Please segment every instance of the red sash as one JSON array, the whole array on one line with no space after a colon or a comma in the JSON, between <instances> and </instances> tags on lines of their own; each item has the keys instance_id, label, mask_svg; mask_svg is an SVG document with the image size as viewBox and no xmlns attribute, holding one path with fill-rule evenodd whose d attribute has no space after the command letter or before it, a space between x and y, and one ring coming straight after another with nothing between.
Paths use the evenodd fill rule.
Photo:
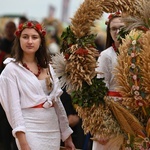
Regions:
<instances>
[{"instance_id":1,"label":"red sash","mask_svg":"<svg viewBox=\"0 0 150 150\"><path fill-rule=\"evenodd\" d=\"M32 108L44 108L43 105L45 103L41 103L41 104L31 107ZM50 107L55 107L53 105Z\"/></svg>"},{"instance_id":2,"label":"red sash","mask_svg":"<svg viewBox=\"0 0 150 150\"><path fill-rule=\"evenodd\" d=\"M109 91L107 95L110 96L118 97L122 97L120 93L118 92L113 91Z\"/></svg>"}]
</instances>

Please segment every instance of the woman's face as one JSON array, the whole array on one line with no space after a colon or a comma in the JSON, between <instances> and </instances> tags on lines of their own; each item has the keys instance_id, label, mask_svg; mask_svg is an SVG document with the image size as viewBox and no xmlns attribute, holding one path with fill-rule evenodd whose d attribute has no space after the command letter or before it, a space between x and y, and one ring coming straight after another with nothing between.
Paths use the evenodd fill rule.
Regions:
<instances>
[{"instance_id":1,"label":"woman's face","mask_svg":"<svg viewBox=\"0 0 150 150\"><path fill-rule=\"evenodd\" d=\"M38 50L41 43L41 38L39 34L35 29L31 28L25 28L22 32L20 38L20 45L24 53L29 54L36 54L34 53Z\"/></svg>"},{"instance_id":2,"label":"woman's face","mask_svg":"<svg viewBox=\"0 0 150 150\"><path fill-rule=\"evenodd\" d=\"M122 22L120 17L119 17L112 19L110 23L110 32L111 36L114 41L114 42L118 42L117 39L118 33L120 29L120 28L124 26L124 23Z\"/></svg>"}]
</instances>

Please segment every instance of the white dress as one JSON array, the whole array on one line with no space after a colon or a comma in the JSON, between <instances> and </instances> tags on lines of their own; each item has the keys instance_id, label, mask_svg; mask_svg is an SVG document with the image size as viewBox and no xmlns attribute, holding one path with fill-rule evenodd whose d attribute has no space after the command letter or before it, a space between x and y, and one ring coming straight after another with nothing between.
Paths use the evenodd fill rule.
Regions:
<instances>
[{"instance_id":1,"label":"white dress","mask_svg":"<svg viewBox=\"0 0 150 150\"><path fill-rule=\"evenodd\" d=\"M31 149L32 150L59 150L60 148L60 142L61 138L60 136L60 132L57 114L56 115L55 108L53 107L51 107L47 109L43 108L27 108L22 110L22 113L25 121L26 129L26 137ZM47 90L45 80L39 80L44 91L46 95L48 95L50 91ZM16 138L17 146L20 147L18 142ZM20 150L20 148L18 149Z\"/></svg>"},{"instance_id":2,"label":"white dress","mask_svg":"<svg viewBox=\"0 0 150 150\"><path fill-rule=\"evenodd\" d=\"M47 91L45 80L41 81L37 79L35 75L25 68L19 63L14 63L14 59L8 58L5 61L7 64L0 76L0 85L4 85L0 89L0 101L6 113L9 122L13 130L12 131L13 136L16 138L17 146L19 147L18 140L17 142L16 132L21 131L25 133L28 143L32 150L60 150L60 140L65 141L73 132L69 126L69 125L66 113L62 103L59 96L63 93L59 85L59 81L57 77L54 72L53 68L50 65L50 69L53 81L53 86L52 91ZM42 108L31 108L43 103L47 103L48 102L52 102L54 107Z\"/></svg>"},{"instance_id":3,"label":"white dress","mask_svg":"<svg viewBox=\"0 0 150 150\"><path fill-rule=\"evenodd\" d=\"M109 48L101 52L101 53L98 59L98 67L96 69L100 74L97 75L97 78L103 78L104 76L104 83L105 81L107 88L108 86L109 91L115 91L116 86L116 82L114 78L113 70L117 62L117 55L114 50L113 47L109 47ZM99 142L93 141L93 145L92 150L119 150L121 143L122 145L123 139L122 135L119 135L115 137L110 139L105 145L100 144Z\"/></svg>"}]
</instances>

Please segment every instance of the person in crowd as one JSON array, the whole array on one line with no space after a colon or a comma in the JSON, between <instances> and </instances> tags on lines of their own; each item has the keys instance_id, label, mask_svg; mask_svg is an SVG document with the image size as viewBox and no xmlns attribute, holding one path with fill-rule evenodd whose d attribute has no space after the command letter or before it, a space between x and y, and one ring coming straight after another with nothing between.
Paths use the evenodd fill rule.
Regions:
<instances>
[{"instance_id":1,"label":"person in crowd","mask_svg":"<svg viewBox=\"0 0 150 150\"><path fill-rule=\"evenodd\" d=\"M15 38L14 32L15 34L16 28L16 24L12 21L8 21L5 26L4 29L4 37L2 37L0 44L0 59L1 57L0 62L0 73L4 68L4 67L3 63L2 63L5 58L10 56L11 53L11 49Z\"/></svg>"},{"instance_id":2,"label":"person in crowd","mask_svg":"<svg viewBox=\"0 0 150 150\"><path fill-rule=\"evenodd\" d=\"M8 21L5 26L4 29L4 37L1 38L0 47L0 73L1 73L5 66L4 66L3 62L5 58L9 57L11 53L11 49L13 44L13 42L15 38L14 34L16 29L16 26L14 22L12 21ZM17 148L14 137L12 135L12 129L9 123L8 122L7 118L3 109L1 105L0 106L0 133L1 139L0 137L0 142L2 146L2 150L17 150Z\"/></svg>"},{"instance_id":3,"label":"person in crowd","mask_svg":"<svg viewBox=\"0 0 150 150\"><path fill-rule=\"evenodd\" d=\"M74 144L77 149L87 150L91 150L92 140L89 139L87 135L85 135L83 130L82 127L82 119L80 118L79 117L76 111L75 110L74 106L73 106L71 97L66 91L64 87L63 92L64 93L60 96L62 97L60 97L66 111L68 118L70 127L71 127L73 131L74 131L72 135L72 139ZM62 144L63 146L63 143Z\"/></svg>"},{"instance_id":4,"label":"person in crowd","mask_svg":"<svg viewBox=\"0 0 150 150\"><path fill-rule=\"evenodd\" d=\"M60 150L60 144L61 138L65 144L66 150L75 150L75 147L72 141L71 135L73 131L69 126L69 125L66 113L59 96L63 93L59 85L59 81L50 63L50 57L47 49L45 36L46 32L44 28L41 24L36 21L28 21L23 24L20 24L18 28L15 33L16 37L13 45L11 58L8 58L4 61L5 67L1 74L0 79L0 85L4 85L0 89L0 101L4 109L9 122L12 128L12 133L15 138L17 146L19 150Z\"/></svg>"},{"instance_id":5,"label":"person in crowd","mask_svg":"<svg viewBox=\"0 0 150 150\"><path fill-rule=\"evenodd\" d=\"M104 78L104 81L109 90L108 95L109 96L113 96L117 97L120 96L119 93L115 92L116 85L116 81L115 81L113 72L112 72L117 62L118 48L120 43L119 42L117 36L118 38L118 33L120 29L124 26L124 24L121 19L121 13L119 12L115 12L117 13L110 14L108 18L108 22L106 22L107 26L107 30L106 45L106 49L102 51L98 59L98 66L96 69L96 71L101 72L101 74L97 74L97 78ZM106 138L108 137L101 139L100 137L97 141L93 141L93 150L119 150L121 146L117 143L112 142L112 139L115 141L115 138L117 142L117 138L122 138L121 136L117 136L117 137L111 137L113 138L111 139Z\"/></svg>"},{"instance_id":6,"label":"person in crowd","mask_svg":"<svg viewBox=\"0 0 150 150\"><path fill-rule=\"evenodd\" d=\"M28 18L25 16L20 16L19 19L19 24L26 23L24 22L28 21Z\"/></svg>"}]
</instances>

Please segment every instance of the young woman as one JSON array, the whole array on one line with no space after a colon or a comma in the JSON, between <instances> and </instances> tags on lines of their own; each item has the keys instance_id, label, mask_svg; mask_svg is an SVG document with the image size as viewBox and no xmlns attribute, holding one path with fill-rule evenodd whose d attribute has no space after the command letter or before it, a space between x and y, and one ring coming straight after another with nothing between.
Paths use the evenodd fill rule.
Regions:
<instances>
[{"instance_id":1,"label":"young woman","mask_svg":"<svg viewBox=\"0 0 150 150\"><path fill-rule=\"evenodd\" d=\"M3 63L7 65L1 74L0 79L0 97L1 103L5 111L10 124L13 130L12 131L14 137L15 137L17 145L19 150L60 150L60 140L64 141L67 150L74 150L75 148L71 138L72 131L69 126L66 114L63 106L60 100L60 96L62 92L61 88L59 87L58 80L49 62L50 62L49 56L47 52L45 37L45 31L43 27L38 22L34 21L28 21L23 24L20 24L16 32L15 31L16 37L13 47L12 52L12 58L7 58Z\"/></svg>"},{"instance_id":2,"label":"young woman","mask_svg":"<svg viewBox=\"0 0 150 150\"><path fill-rule=\"evenodd\" d=\"M97 74L97 78L104 78L105 80L106 86L107 86L109 90L108 95L115 98L121 96L115 90L116 86L116 82L114 79L113 70L117 62L117 56L118 52L117 50L119 46L119 42L117 39L118 33L120 29L120 28L124 26L124 24L121 20L121 16L119 12L112 14L108 17L107 28L107 34L106 45L106 49L100 53L100 55L98 59L98 63L99 65L96 70L102 74ZM93 144L93 150L119 150L121 146L122 143L118 143L118 141L124 142L122 136L118 136L116 137L112 135L112 138L108 138L108 137L100 139L97 139L97 141L94 141ZM116 139L118 138L119 140Z\"/></svg>"}]
</instances>

